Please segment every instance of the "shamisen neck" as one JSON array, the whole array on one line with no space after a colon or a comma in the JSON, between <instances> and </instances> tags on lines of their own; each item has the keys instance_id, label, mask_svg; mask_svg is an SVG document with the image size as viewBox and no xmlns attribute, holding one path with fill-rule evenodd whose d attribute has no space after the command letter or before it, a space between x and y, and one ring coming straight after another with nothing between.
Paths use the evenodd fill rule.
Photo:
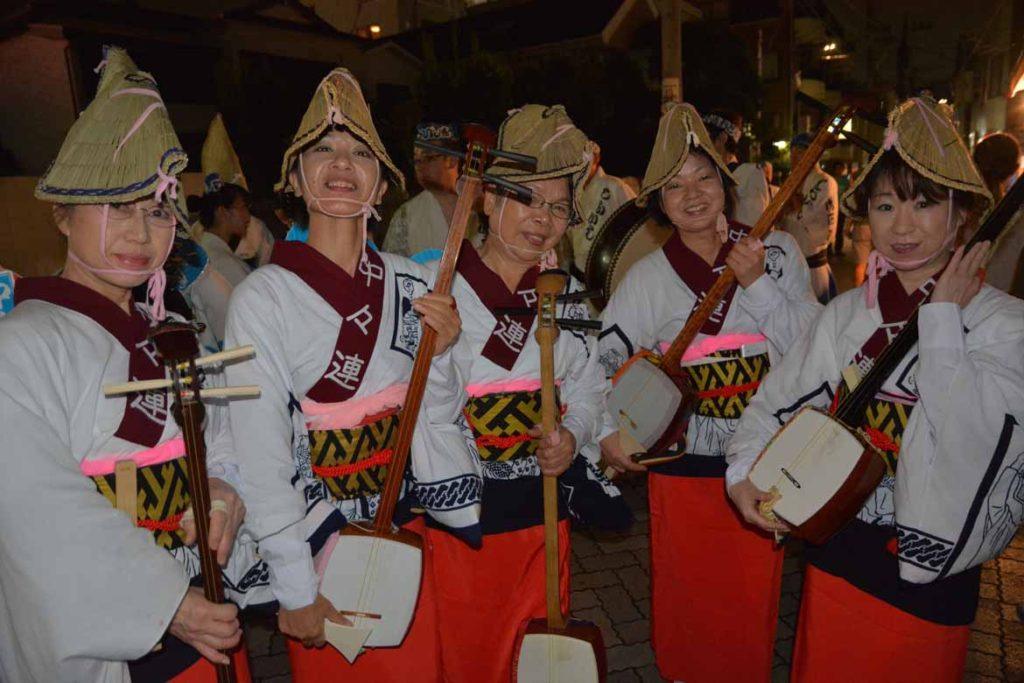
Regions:
<instances>
[{"instance_id":1,"label":"shamisen neck","mask_svg":"<svg viewBox=\"0 0 1024 683\"><path fill-rule=\"evenodd\" d=\"M98 274L91 271L74 259L67 258L60 277L71 281L95 292L112 302L130 316L132 309L132 289L123 287L103 280Z\"/></svg>"},{"instance_id":2,"label":"shamisen neck","mask_svg":"<svg viewBox=\"0 0 1024 683\"><path fill-rule=\"evenodd\" d=\"M361 217L334 217L311 211L309 218L309 230L307 244L316 250L348 274L354 276L363 252L361 220L365 220Z\"/></svg>"}]
</instances>

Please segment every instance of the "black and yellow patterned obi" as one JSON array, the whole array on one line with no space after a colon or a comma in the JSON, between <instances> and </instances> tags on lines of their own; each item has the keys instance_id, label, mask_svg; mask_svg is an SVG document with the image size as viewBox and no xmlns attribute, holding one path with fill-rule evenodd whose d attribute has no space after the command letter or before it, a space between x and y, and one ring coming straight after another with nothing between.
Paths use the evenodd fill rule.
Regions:
<instances>
[{"instance_id":1,"label":"black and yellow patterned obi","mask_svg":"<svg viewBox=\"0 0 1024 683\"><path fill-rule=\"evenodd\" d=\"M397 412L391 412L365 425L349 429L309 430L310 457L313 474L326 485L332 496L339 501L367 497L379 492L383 486L393 454L393 447L397 437L399 417Z\"/></svg>"},{"instance_id":2,"label":"black and yellow patterned obi","mask_svg":"<svg viewBox=\"0 0 1024 683\"><path fill-rule=\"evenodd\" d=\"M479 456L483 462L506 462L522 459L535 454L536 442L527 432L535 425L541 423L541 390L518 392L498 392L470 398L464 409L464 414L475 438ZM561 405L556 391L556 405Z\"/></svg>"},{"instance_id":3,"label":"black and yellow patterned obi","mask_svg":"<svg viewBox=\"0 0 1024 683\"><path fill-rule=\"evenodd\" d=\"M693 410L694 414L719 419L739 419L756 392L760 383L768 373L770 366L768 354L764 353L748 357L742 357L740 349L716 351L715 356L725 358L720 361L684 366L696 392L696 400Z\"/></svg>"},{"instance_id":4,"label":"black and yellow patterned obi","mask_svg":"<svg viewBox=\"0 0 1024 683\"><path fill-rule=\"evenodd\" d=\"M864 434L881 453L886 463L888 476L895 476L899 452L903 434L910 416L915 406L911 404L883 399L876 396L867 405L863 422L859 427ZM849 389L845 381L840 383L834 403L838 405L849 393Z\"/></svg>"},{"instance_id":5,"label":"black and yellow patterned obi","mask_svg":"<svg viewBox=\"0 0 1024 683\"><path fill-rule=\"evenodd\" d=\"M188 476L184 456L156 464L140 467L136 470L137 492L136 525L151 531L157 544L166 549L173 549L184 545L185 534L180 525L182 516L191 503L188 485ZM91 476L98 490L112 505L116 507L116 475L111 473Z\"/></svg>"}]
</instances>

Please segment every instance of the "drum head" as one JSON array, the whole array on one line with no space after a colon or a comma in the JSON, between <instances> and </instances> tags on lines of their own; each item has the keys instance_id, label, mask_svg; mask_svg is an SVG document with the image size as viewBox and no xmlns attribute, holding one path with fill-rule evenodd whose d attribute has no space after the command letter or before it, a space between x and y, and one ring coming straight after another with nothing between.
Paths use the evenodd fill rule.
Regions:
<instances>
[{"instance_id":1,"label":"drum head","mask_svg":"<svg viewBox=\"0 0 1024 683\"><path fill-rule=\"evenodd\" d=\"M618 284L632 265L664 244L672 233L672 228L651 218L646 207L639 207L633 200L623 205L610 216L595 239L587 258L586 277L588 287L602 290L603 298L594 299L595 306L602 309Z\"/></svg>"}]
</instances>

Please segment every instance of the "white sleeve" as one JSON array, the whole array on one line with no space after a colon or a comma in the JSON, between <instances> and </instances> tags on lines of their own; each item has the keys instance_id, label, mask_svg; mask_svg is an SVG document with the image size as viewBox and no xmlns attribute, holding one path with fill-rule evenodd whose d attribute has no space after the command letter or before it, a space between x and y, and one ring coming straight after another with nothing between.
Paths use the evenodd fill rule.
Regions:
<instances>
[{"instance_id":1,"label":"white sleeve","mask_svg":"<svg viewBox=\"0 0 1024 683\"><path fill-rule=\"evenodd\" d=\"M654 335L653 314L650 303L652 295L644 292L643 276L635 264L616 289L601 316L602 330L598 338L598 355L606 376L610 378L628 359L643 349L652 349L657 341Z\"/></svg>"},{"instance_id":2,"label":"white sleeve","mask_svg":"<svg viewBox=\"0 0 1024 683\"><path fill-rule=\"evenodd\" d=\"M951 302L923 304L919 312L919 353L917 379L919 399L918 409L922 410L934 434L941 434L952 422L961 428L971 425L984 425L987 433L998 432L1005 414L1012 410L1020 410L1024 404L1024 320L1017 320L1012 324L990 333L992 338L968 352L961 307Z\"/></svg>"},{"instance_id":3,"label":"white sleeve","mask_svg":"<svg viewBox=\"0 0 1024 683\"><path fill-rule=\"evenodd\" d=\"M399 207L392 217L382 247L383 251L408 257L411 256L409 245L409 217L408 202Z\"/></svg>"},{"instance_id":4,"label":"white sleeve","mask_svg":"<svg viewBox=\"0 0 1024 683\"><path fill-rule=\"evenodd\" d=\"M761 170L752 165L745 164L736 170L741 171L736 190L736 206L733 212L733 219L740 223L751 226L755 225L771 201L766 178Z\"/></svg>"},{"instance_id":5,"label":"white sleeve","mask_svg":"<svg viewBox=\"0 0 1024 683\"><path fill-rule=\"evenodd\" d=\"M921 584L964 571L998 556L1017 531L1024 515L1020 499L1024 445L1020 424L1024 423L1024 312L1018 300L1010 300L1011 312L999 311L965 335L963 312L957 304L948 302L924 304L919 311L919 354L916 378L919 400L903 438L895 487L896 522L900 533L899 554L901 579Z\"/></svg>"},{"instance_id":6,"label":"white sleeve","mask_svg":"<svg viewBox=\"0 0 1024 683\"><path fill-rule=\"evenodd\" d=\"M232 287L225 277L209 263L204 272L193 284L190 288L189 293L196 310L197 316L207 325L218 343L222 343L225 335L226 318Z\"/></svg>"},{"instance_id":7,"label":"white sleeve","mask_svg":"<svg viewBox=\"0 0 1024 683\"><path fill-rule=\"evenodd\" d=\"M598 440L603 434L606 419L605 398L606 379L598 358L598 342L594 336L577 331L572 340L570 365L561 385L561 399L567 410L561 423L575 438L577 451L590 442ZM559 335L570 335L570 331L562 330ZM579 339L576 335L582 335L583 339ZM578 308L586 310L581 304Z\"/></svg>"},{"instance_id":8,"label":"white sleeve","mask_svg":"<svg viewBox=\"0 0 1024 683\"><path fill-rule=\"evenodd\" d=\"M0 362L0 425L5 441L0 453L4 474L0 481L0 578L9 619L18 624L19 639L32 639L40 647L39 656L60 664L82 659L125 661L141 658L151 650L167 630L188 588L188 579L181 565L154 543L150 532L136 527L98 492L90 478L83 475L73 455L68 427L71 418L64 403L64 384L54 368L43 367L54 359L38 359L45 344L41 343L15 361L12 345L4 346L4 360Z\"/></svg>"},{"instance_id":9,"label":"white sleeve","mask_svg":"<svg viewBox=\"0 0 1024 683\"><path fill-rule=\"evenodd\" d=\"M293 424L289 408L292 390L284 342L281 335L285 326L275 318L272 306L260 304L270 300L248 281L235 290L228 313L225 341L230 347L251 344L255 347L255 359L227 366L227 377L232 386L254 384L260 386L261 398L231 401L230 417L235 446L240 456L241 493L247 509L247 524L259 541L261 554L270 566L272 592L285 609L296 609L311 604L317 595L317 582L309 546L304 537L302 523L306 507L303 495L291 484L296 472L292 451Z\"/></svg>"},{"instance_id":10,"label":"white sleeve","mask_svg":"<svg viewBox=\"0 0 1024 683\"><path fill-rule=\"evenodd\" d=\"M835 307L830 305L806 332L796 338L795 342L779 364L773 367L744 411L728 444L725 458L728 464L726 483L729 488L746 478L757 457L772 437L798 409L806 405L825 407L830 403L833 393L833 383L840 375L835 355L836 325Z\"/></svg>"},{"instance_id":11,"label":"white sleeve","mask_svg":"<svg viewBox=\"0 0 1024 683\"><path fill-rule=\"evenodd\" d=\"M743 290L737 298L737 303L757 321L760 332L766 336L776 348L785 353L797 337L821 311L822 307L810 286L810 274L806 261L794 239L787 233L778 232L773 235L773 242L778 241L785 254L781 266L781 275L777 278L767 272L759 277L750 287Z\"/></svg>"}]
</instances>

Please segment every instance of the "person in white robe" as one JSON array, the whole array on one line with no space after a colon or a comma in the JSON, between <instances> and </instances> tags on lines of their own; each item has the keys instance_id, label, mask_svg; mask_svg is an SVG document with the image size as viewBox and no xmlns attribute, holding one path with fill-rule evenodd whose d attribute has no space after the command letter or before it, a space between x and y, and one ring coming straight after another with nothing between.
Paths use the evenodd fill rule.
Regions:
<instances>
[{"instance_id":1,"label":"person in white robe","mask_svg":"<svg viewBox=\"0 0 1024 683\"><path fill-rule=\"evenodd\" d=\"M794 197L794 204L781 220L781 227L795 239L806 259L811 272L812 286L820 302L826 303L837 294L836 284L828 260L828 248L835 241L839 214L837 181L816 163L802 184L799 196ZM813 138L809 133L802 133L794 137L791 143L791 162L794 167L810 145Z\"/></svg>"},{"instance_id":2,"label":"person in white robe","mask_svg":"<svg viewBox=\"0 0 1024 683\"><path fill-rule=\"evenodd\" d=\"M729 190L732 200L732 206L728 218L733 221L749 226L754 226L772 199L768 181L762 169L756 164L749 161L741 162L737 154L742 136L743 118L740 114L718 110L704 116L703 120L717 153L731 172L734 181Z\"/></svg>"},{"instance_id":3,"label":"person in white robe","mask_svg":"<svg viewBox=\"0 0 1024 683\"><path fill-rule=\"evenodd\" d=\"M257 270L234 290L227 318L227 344L254 344L256 362L228 369L231 383L260 383L264 394L257 400L232 405L231 416L237 447L248 454L240 469L250 522L271 572L271 587L280 604L279 629L287 636L294 680L318 679L326 669L368 680L434 680L438 675L433 595L428 582L423 583L412 626L401 646L368 651L351 664L332 648L325 648L325 619L345 621L319 590L318 566L328 561L340 529L348 523L367 524L376 516L423 323L438 331L435 354L413 441L404 508L394 522L422 535L425 521L408 513L414 502L438 523L451 527L470 542L478 542L480 478L472 469L469 450L438 447L438 443L453 443L460 433L455 423L464 404L463 381L455 345L460 326L452 297L430 294L430 272L404 257L375 251L366 247L366 221L391 184L401 185L404 179L385 152L358 84L347 70L337 68L321 81L285 156L278 189L303 198L309 213L308 242L278 242L269 264Z\"/></svg>"},{"instance_id":4,"label":"person in white robe","mask_svg":"<svg viewBox=\"0 0 1024 683\"><path fill-rule=\"evenodd\" d=\"M874 244L866 285L835 298L768 377L744 414L729 445L726 478L730 495L751 525L785 531L780 522L766 518L756 506L768 496L747 477L762 448L801 407L835 408L863 378L916 310L918 342L887 378L856 424L887 464L883 479L852 521L822 546L809 545L793 680L817 680L842 669L851 680L962 680L971 623L977 607L981 563L996 557L1013 536L1024 513L1022 471L1024 404L1024 303L981 283L980 273L989 245L981 242L966 254L954 241L971 212L991 206L992 200L946 110L930 98L912 98L891 112L884 145L843 196L843 211L869 223Z\"/></svg>"},{"instance_id":5,"label":"person in white robe","mask_svg":"<svg viewBox=\"0 0 1024 683\"><path fill-rule=\"evenodd\" d=\"M0 504L0 678L14 682L168 680L184 672L195 680L216 680L212 662L226 663L241 634L235 605L209 603L203 596L194 525L186 519L190 504L183 438L170 412L170 390L104 397L104 385L166 377L166 369L146 333L163 317L164 264L186 212L174 201L178 179L187 162L165 111L150 106L161 99L152 75L140 71L121 48L105 47L97 95L72 127L54 162L36 187L36 197L54 204L54 219L69 243L62 276L19 279L14 310L0 322L0 426L5 438ZM211 506L210 543L225 571L226 595L244 606L267 584L266 569L234 542L245 509L234 489L237 479L235 453L223 406L208 405L206 435ZM148 281L149 305L133 303L132 288ZM114 507L120 497L137 500L134 509ZM244 648L232 655L236 662L246 659Z\"/></svg>"},{"instance_id":6,"label":"person in white robe","mask_svg":"<svg viewBox=\"0 0 1024 683\"><path fill-rule=\"evenodd\" d=\"M607 377L612 378L632 359L646 353L663 354L727 266L738 279L681 359L697 396L686 426L686 439L668 450L682 458L649 468L648 485L651 515L652 605L656 662L661 676L673 680L758 680L770 676L783 556L768 537L750 534L724 495L725 448L738 420L763 378L820 310L810 287L807 265L793 238L786 233L771 232L760 243L747 237L748 226L728 221L724 215L727 185L734 180L692 105L671 106L663 116L638 201L648 203L662 222L675 227L664 246L631 266L603 312L599 352ZM614 470L646 471L618 446L616 434L601 438L606 460ZM720 654L723 641L731 643L730 657L724 662ZM612 430L619 416L607 416Z\"/></svg>"},{"instance_id":7,"label":"person in white robe","mask_svg":"<svg viewBox=\"0 0 1024 683\"><path fill-rule=\"evenodd\" d=\"M402 255L423 263L438 258L445 242L457 198L457 182L459 178L460 158L415 146L413 153L413 163L416 181L423 189L397 209L390 220L383 244L383 251ZM462 152L460 128L456 123L422 122L416 128L415 140ZM477 229L475 219L467 229L467 235L474 236Z\"/></svg>"},{"instance_id":8,"label":"person in white robe","mask_svg":"<svg viewBox=\"0 0 1024 683\"><path fill-rule=\"evenodd\" d=\"M586 270L586 262L593 243L612 214L622 206L636 197L636 192L619 178L607 174L601 166L600 148L594 143L594 159L591 174L585 184L581 199L581 220L570 227L569 234L571 239L574 273L575 277L582 277Z\"/></svg>"},{"instance_id":9,"label":"person in white robe","mask_svg":"<svg viewBox=\"0 0 1024 683\"><path fill-rule=\"evenodd\" d=\"M555 344L555 374L562 413L559 430L540 439L540 350L536 340L536 280L542 268L556 265L554 250L579 212L582 184L591 168L593 147L561 107L530 104L512 111L499 131L498 149L537 158L536 168L524 171L497 160L487 172L531 189L532 199L527 203L489 191L484 195L484 208L489 218L488 236L481 247L463 241L454 292L464 324L459 345L467 347L472 361L464 380L468 398L460 422L484 482L481 517L482 544L474 549L444 530L428 529L427 538L432 554L432 578L439 601L438 626L445 680L454 683L509 680L513 675L515 638L524 620L546 614L542 474L560 478L560 578L566 598L569 581L568 516L621 529L629 523L629 513L617 491L599 472L597 438L604 423L603 374L597 361L596 340L581 330L562 329ZM588 319L584 301L557 305L559 318ZM583 289L574 280L570 291Z\"/></svg>"}]
</instances>

